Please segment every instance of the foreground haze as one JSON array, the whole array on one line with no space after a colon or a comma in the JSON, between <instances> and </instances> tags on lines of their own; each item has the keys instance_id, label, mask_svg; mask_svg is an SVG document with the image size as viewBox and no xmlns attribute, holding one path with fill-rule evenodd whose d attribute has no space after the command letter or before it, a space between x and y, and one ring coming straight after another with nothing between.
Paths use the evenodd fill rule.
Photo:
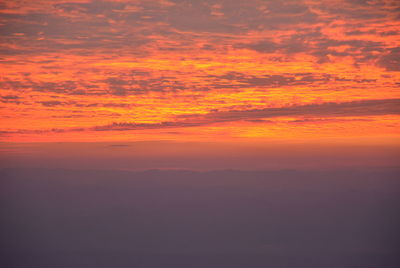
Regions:
<instances>
[{"instance_id":1,"label":"foreground haze","mask_svg":"<svg viewBox=\"0 0 400 268\"><path fill-rule=\"evenodd\" d=\"M24 268L56 267L61 268L129 268L183 267L236 268L292 268L327 267L398 268L400 252L399 232L400 188L397 170L379 170L360 171L338 170L333 172L301 171L272 171L266 172L222 171L204 172L178 171L154 171L134 172L110 171L86 171L51 169L4 169L0 171L2 223L1 228L1 252L3 267Z\"/></svg>"}]
</instances>

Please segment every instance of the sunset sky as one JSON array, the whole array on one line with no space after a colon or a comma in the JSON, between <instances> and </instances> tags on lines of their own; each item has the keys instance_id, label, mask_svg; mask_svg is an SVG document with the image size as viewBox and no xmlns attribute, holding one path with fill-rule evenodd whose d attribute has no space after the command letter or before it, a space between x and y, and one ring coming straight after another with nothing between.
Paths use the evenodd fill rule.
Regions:
<instances>
[{"instance_id":1,"label":"sunset sky","mask_svg":"<svg viewBox=\"0 0 400 268\"><path fill-rule=\"evenodd\" d=\"M246 144L246 152L254 152L256 148L267 148L290 144L314 144L296 151L313 151L320 144L327 153L337 146L378 146L380 150L366 149L371 155L391 148L386 164L394 165L394 148L399 148L400 124L400 2L396 0L287 0L283 1L263 0L117 0L110 1L59 0L2 0L0 4L1 62L0 89L0 135L2 158L8 158L12 154L29 154L42 143L46 156L52 155L49 142L53 144L67 142L77 150L85 143L119 143L112 146L100 146L96 154L108 155L112 151L120 157L130 153L131 143L148 142L144 151L166 156L178 154L170 145L179 143L178 151L191 143L198 157L204 157L201 152L202 144L216 151L239 154L241 144ZM358 150L358 155L365 155L364 150ZM160 144L168 144L160 151ZM284 148L285 152L296 150ZM235 149L224 150L224 146Z\"/></svg>"}]
</instances>

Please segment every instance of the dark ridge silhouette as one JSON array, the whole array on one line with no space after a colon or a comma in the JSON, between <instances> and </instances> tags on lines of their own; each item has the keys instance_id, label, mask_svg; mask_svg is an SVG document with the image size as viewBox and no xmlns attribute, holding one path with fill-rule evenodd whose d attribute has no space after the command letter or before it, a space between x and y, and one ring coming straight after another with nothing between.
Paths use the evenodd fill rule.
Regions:
<instances>
[{"instance_id":1,"label":"dark ridge silhouette","mask_svg":"<svg viewBox=\"0 0 400 268\"><path fill-rule=\"evenodd\" d=\"M237 268L250 267L254 268L367 267L399 268L400 244L399 236L400 188L399 171L395 169L361 171L357 170L311 171L282 170L278 171L238 171L232 170L201 172L182 170L150 170L141 172L49 169L4 169L0 171L1 211L1 267L18 268L107 268L200 267Z\"/></svg>"}]
</instances>

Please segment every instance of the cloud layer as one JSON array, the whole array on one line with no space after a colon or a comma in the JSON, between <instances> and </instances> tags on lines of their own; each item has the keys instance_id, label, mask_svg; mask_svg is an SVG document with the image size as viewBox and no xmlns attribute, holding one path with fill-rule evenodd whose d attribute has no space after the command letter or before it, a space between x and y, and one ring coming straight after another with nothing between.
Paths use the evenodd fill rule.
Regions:
<instances>
[{"instance_id":1,"label":"cloud layer","mask_svg":"<svg viewBox=\"0 0 400 268\"><path fill-rule=\"evenodd\" d=\"M327 126L325 135L338 136L341 128L352 129L373 127L382 129L381 135L396 135L400 78L399 69L399 2L389 0L359 1L344 0L326 1L301 0L281 1L259 0L240 1L236 0L175 0L143 1L139 0L87 1L38 0L33 2L5 1L0 5L0 22L2 75L0 79L1 132L4 140L35 140L38 134L53 129L83 129L90 132L102 130L178 128L184 126L200 127L211 139L210 125L217 127L220 134L234 137L239 132L252 136L255 128L271 128L273 122L265 118L278 118L291 124L280 125L281 132L301 131L302 127L318 121L318 127ZM333 119L346 116L354 118L336 126L332 125ZM230 122L237 124L229 129L225 124ZM146 138L156 138L156 132ZM110 139L115 135L108 131ZM258 131L260 137L267 136ZM183 133L181 139L190 134ZM371 123L362 126L366 120ZM281 136L278 130L274 135Z\"/></svg>"}]
</instances>

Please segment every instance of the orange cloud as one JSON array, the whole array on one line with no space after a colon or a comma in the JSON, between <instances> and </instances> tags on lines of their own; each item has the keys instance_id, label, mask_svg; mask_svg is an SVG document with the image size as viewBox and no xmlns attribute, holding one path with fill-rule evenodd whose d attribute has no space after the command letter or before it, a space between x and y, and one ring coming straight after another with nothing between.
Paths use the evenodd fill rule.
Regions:
<instances>
[{"instance_id":1,"label":"orange cloud","mask_svg":"<svg viewBox=\"0 0 400 268\"><path fill-rule=\"evenodd\" d=\"M0 100L0 128L2 141L153 140L165 139L180 140L196 140L228 138L302 139L341 138L344 130L355 140L362 134L359 129L372 128L376 138L396 137L398 133L399 65L399 39L400 25L397 18L399 5L397 1L263 1L259 0L237 1L72 1L41 0L22 4L15 1L4 1L0 6L1 57ZM127 137L126 130L135 133ZM98 131L106 132L99 137ZM345 121L343 117L355 119Z\"/></svg>"}]
</instances>

